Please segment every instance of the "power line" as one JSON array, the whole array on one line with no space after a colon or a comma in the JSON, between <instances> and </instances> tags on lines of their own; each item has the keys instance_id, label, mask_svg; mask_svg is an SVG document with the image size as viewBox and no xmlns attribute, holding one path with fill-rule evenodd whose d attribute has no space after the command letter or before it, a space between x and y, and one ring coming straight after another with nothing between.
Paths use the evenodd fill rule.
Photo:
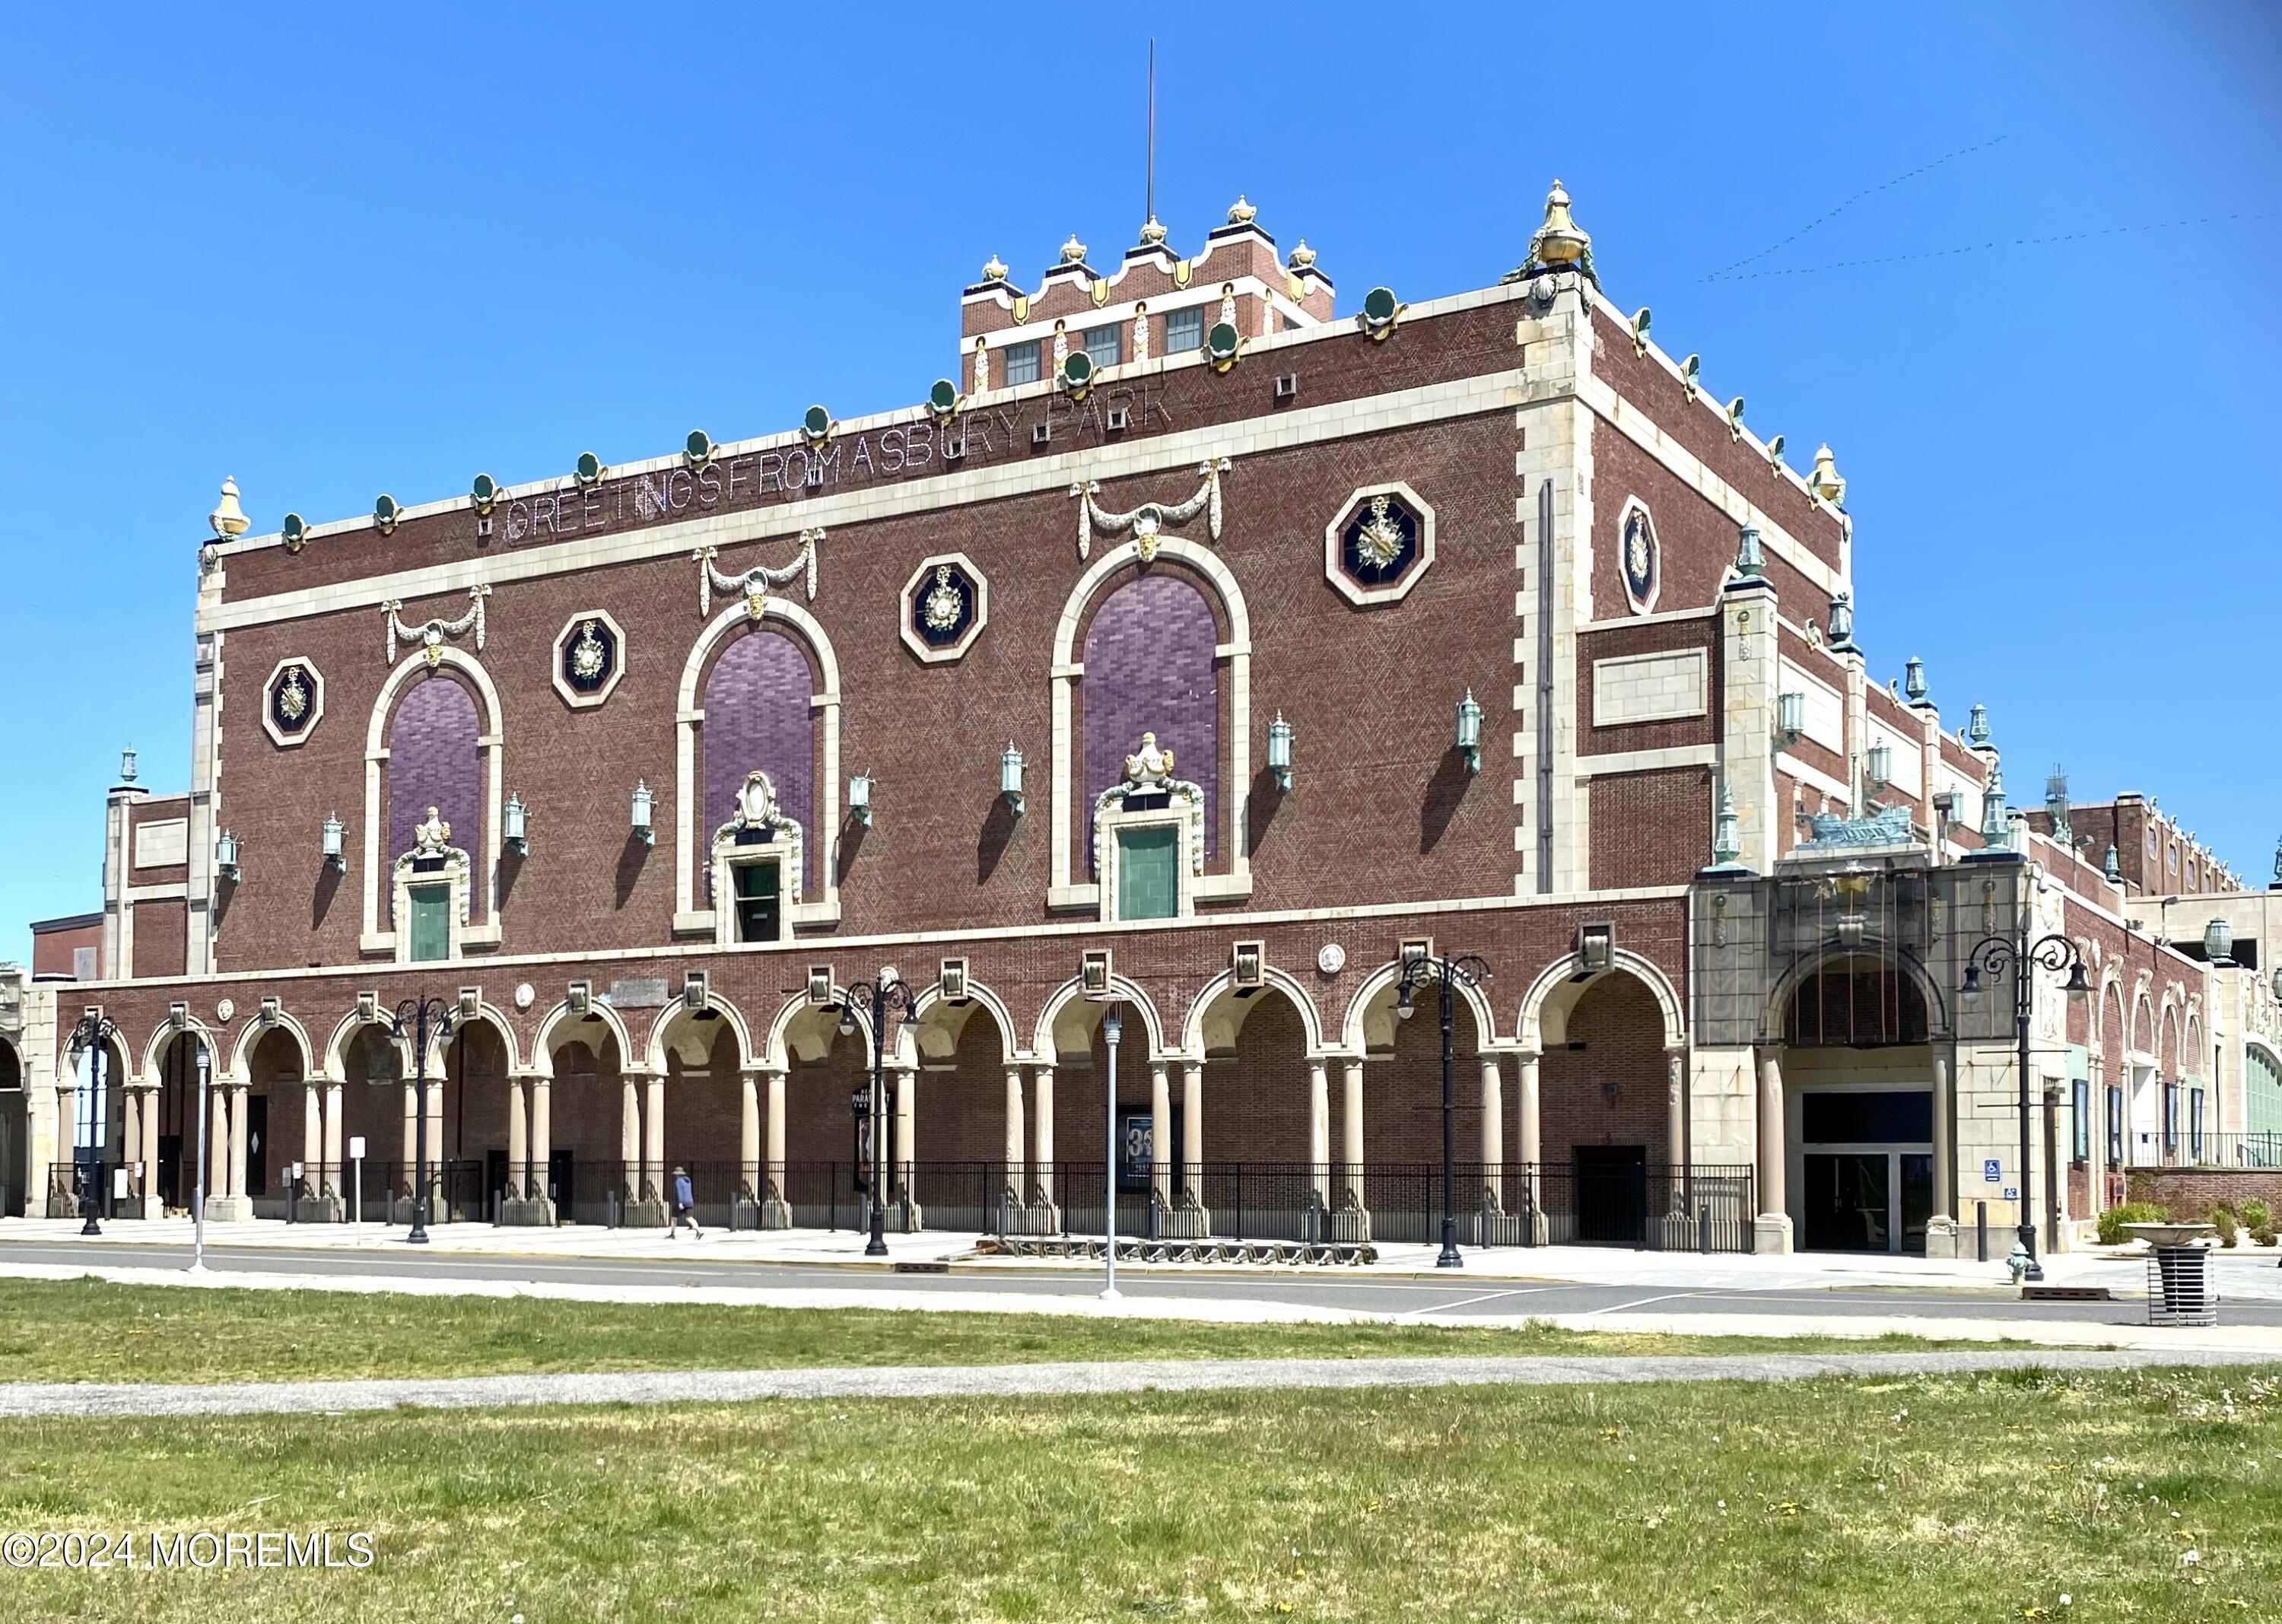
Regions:
<instances>
[{"instance_id":1,"label":"power line","mask_svg":"<svg viewBox=\"0 0 2282 1624\"><path fill-rule=\"evenodd\" d=\"M1917 177L1955 159L1991 148L2008 138L2002 134L1987 141L1955 150L1908 171L1851 195L1777 243L1707 275L1703 281L1719 280L1743 266L1756 262L1792 244L1863 199Z\"/></svg>"},{"instance_id":2,"label":"power line","mask_svg":"<svg viewBox=\"0 0 2282 1624\"><path fill-rule=\"evenodd\" d=\"M1801 268L1780 268L1705 277L1704 281L1719 280L1735 281L1812 275L1841 269L1864 268L1983 253L2006 248L2047 245L2227 221L2267 220L2277 217L2275 210L2216 214L2038 237L1969 244L1953 247L1852 260Z\"/></svg>"}]
</instances>

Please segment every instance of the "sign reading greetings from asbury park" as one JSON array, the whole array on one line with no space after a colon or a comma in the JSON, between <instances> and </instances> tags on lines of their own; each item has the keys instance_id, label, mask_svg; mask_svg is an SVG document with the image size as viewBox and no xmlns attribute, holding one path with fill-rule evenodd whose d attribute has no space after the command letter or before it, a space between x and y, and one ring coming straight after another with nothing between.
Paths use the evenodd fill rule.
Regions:
<instances>
[{"instance_id":1,"label":"sign reading greetings from asbury park","mask_svg":"<svg viewBox=\"0 0 2282 1624\"><path fill-rule=\"evenodd\" d=\"M1052 449L1101 441L1110 411L1125 411L1131 431L1169 430L1173 423L1156 383L1098 387L1080 400L1059 393L1000 406L972 406L940 421L924 415L909 422L858 431L835 431L809 442L734 453L723 448L706 459L543 493L516 496L501 504L501 531L507 542L532 544L663 524L701 514L811 498L835 487L902 480L1032 454L1035 429L1045 424Z\"/></svg>"}]
</instances>

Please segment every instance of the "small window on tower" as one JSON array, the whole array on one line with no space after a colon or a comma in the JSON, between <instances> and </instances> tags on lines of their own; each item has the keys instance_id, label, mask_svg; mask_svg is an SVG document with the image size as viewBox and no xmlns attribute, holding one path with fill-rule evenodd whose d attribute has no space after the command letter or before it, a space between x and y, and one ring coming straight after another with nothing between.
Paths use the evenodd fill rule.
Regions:
<instances>
[{"instance_id":1,"label":"small window on tower","mask_svg":"<svg viewBox=\"0 0 2282 1624\"><path fill-rule=\"evenodd\" d=\"M1083 335L1083 347L1089 359L1096 368L1116 366L1122 360L1122 327L1114 323L1086 330Z\"/></svg>"},{"instance_id":2,"label":"small window on tower","mask_svg":"<svg viewBox=\"0 0 2282 1624\"><path fill-rule=\"evenodd\" d=\"M1166 318L1166 352L1171 354L1197 350L1202 348L1204 312L1201 307L1170 312Z\"/></svg>"},{"instance_id":3,"label":"small window on tower","mask_svg":"<svg viewBox=\"0 0 2282 1624\"><path fill-rule=\"evenodd\" d=\"M1033 340L1005 346L1005 382L1009 385L1036 382L1040 375L1040 346L1038 341Z\"/></svg>"}]
</instances>

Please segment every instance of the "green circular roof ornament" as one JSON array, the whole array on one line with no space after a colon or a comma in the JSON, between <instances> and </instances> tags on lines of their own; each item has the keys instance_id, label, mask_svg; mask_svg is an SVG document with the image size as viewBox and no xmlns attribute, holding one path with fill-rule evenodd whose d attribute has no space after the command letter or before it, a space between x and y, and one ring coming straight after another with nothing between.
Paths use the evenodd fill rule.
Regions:
<instances>
[{"instance_id":1,"label":"green circular roof ornament","mask_svg":"<svg viewBox=\"0 0 2282 1624\"><path fill-rule=\"evenodd\" d=\"M1066 387L1074 390L1085 388L1091 383L1094 369L1091 358L1083 350L1074 350L1066 356L1061 367L1061 380Z\"/></svg>"},{"instance_id":2,"label":"green circular roof ornament","mask_svg":"<svg viewBox=\"0 0 2282 1624\"><path fill-rule=\"evenodd\" d=\"M1210 353L1216 357L1224 359L1234 355L1240 342L1239 334L1233 324L1225 321L1215 323L1207 334L1207 342Z\"/></svg>"},{"instance_id":3,"label":"green circular roof ornament","mask_svg":"<svg viewBox=\"0 0 2282 1624\"><path fill-rule=\"evenodd\" d=\"M1363 312L1367 319L1376 325L1383 325L1392 322L1396 314L1397 303L1395 296L1390 288L1380 286L1371 289L1364 298Z\"/></svg>"},{"instance_id":4,"label":"green circular roof ornament","mask_svg":"<svg viewBox=\"0 0 2282 1624\"><path fill-rule=\"evenodd\" d=\"M685 448L687 460L694 465L702 467L710 461L715 447L708 434L701 429L691 431L686 439Z\"/></svg>"},{"instance_id":5,"label":"green circular roof ornament","mask_svg":"<svg viewBox=\"0 0 2282 1624\"><path fill-rule=\"evenodd\" d=\"M391 533L400 517L400 511L392 496L384 493L376 499L373 510L375 524L384 536Z\"/></svg>"},{"instance_id":6,"label":"green circular roof ornament","mask_svg":"<svg viewBox=\"0 0 2282 1624\"><path fill-rule=\"evenodd\" d=\"M496 483L487 473L479 472L471 482L471 494L475 501L481 507L487 509L497 499L498 490Z\"/></svg>"},{"instance_id":7,"label":"green circular roof ornament","mask_svg":"<svg viewBox=\"0 0 2282 1624\"><path fill-rule=\"evenodd\" d=\"M937 378L929 389L928 402L930 409L938 416L949 416L958 408L959 392L951 379Z\"/></svg>"},{"instance_id":8,"label":"green circular roof ornament","mask_svg":"<svg viewBox=\"0 0 2282 1624\"><path fill-rule=\"evenodd\" d=\"M307 525L301 515L290 511L284 516L280 527L281 537L288 551L297 553L305 546L307 539Z\"/></svg>"},{"instance_id":9,"label":"green circular roof ornament","mask_svg":"<svg viewBox=\"0 0 2282 1624\"><path fill-rule=\"evenodd\" d=\"M828 436L833 426L830 414L821 404L816 404L808 408L803 417L803 432L812 440L821 440Z\"/></svg>"},{"instance_id":10,"label":"green circular roof ornament","mask_svg":"<svg viewBox=\"0 0 2282 1624\"><path fill-rule=\"evenodd\" d=\"M592 485L602 478L602 465L596 455L589 451L579 454L575 464L576 478L583 484Z\"/></svg>"}]
</instances>

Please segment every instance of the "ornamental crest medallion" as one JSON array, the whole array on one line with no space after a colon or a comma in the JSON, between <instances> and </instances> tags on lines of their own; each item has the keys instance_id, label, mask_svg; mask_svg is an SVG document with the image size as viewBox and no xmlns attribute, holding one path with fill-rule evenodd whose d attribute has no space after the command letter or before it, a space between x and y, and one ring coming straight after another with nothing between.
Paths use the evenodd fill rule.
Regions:
<instances>
[{"instance_id":1,"label":"ornamental crest medallion","mask_svg":"<svg viewBox=\"0 0 2282 1624\"><path fill-rule=\"evenodd\" d=\"M924 664L942 664L960 659L980 633L987 617L988 585L978 568L963 554L951 553L923 559L904 583L900 598L900 634L906 648Z\"/></svg>"},{"instance_id":2,"label":"ornamental crest medallion","mask_svg":"<svg viewBox=\"0 0 2282 1624\"><path fill-rule=\"evenodd\" d=\"M1620 526L1620 568L1630 608L1636 615L1652 612L1660 594L1660 551L1651 517L1646 506L1635 498L1626 505Z\"/></svg>"},{"instance_id":3,"label":"ornamental crest medallion","mask_svg":"<svg viewBox=\"0 0 2282 1624\"><path fill-rule=\"evenodd\" d=\"M264 728L276 745L288 748L304 742L323 714L324 681L314 665L306 658L293 657L280 662L272 672L264 688L261 717Z\"/></svg>"}]
</instances>

